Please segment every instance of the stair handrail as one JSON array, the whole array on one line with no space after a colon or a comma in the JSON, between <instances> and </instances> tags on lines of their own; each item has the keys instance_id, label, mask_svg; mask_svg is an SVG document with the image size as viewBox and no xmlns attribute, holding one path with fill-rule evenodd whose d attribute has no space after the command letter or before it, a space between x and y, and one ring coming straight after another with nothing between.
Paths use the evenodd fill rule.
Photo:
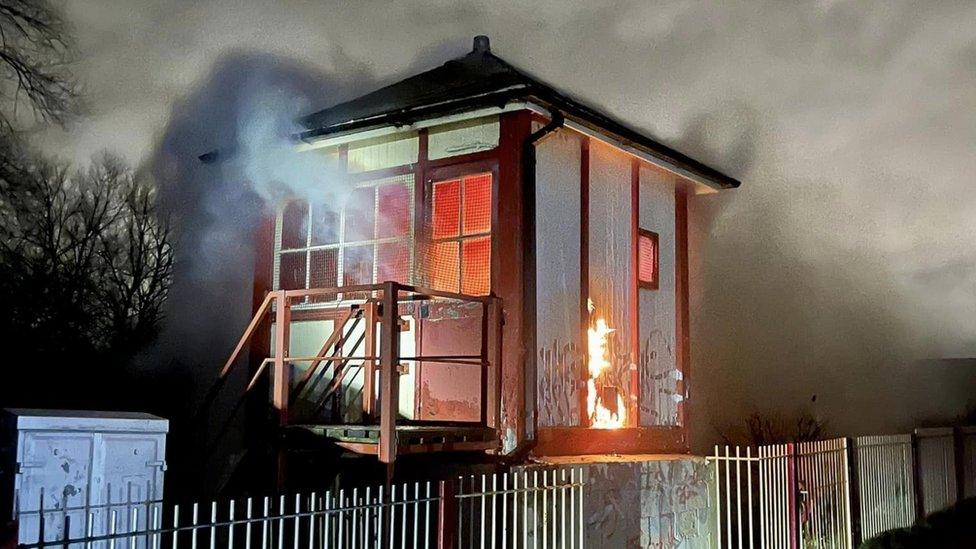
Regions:
<instances>
[{"instance_id":1,"label":"stair handrail","mask_svg":"<svg viewBox=\"0 0 976 549\"><path fill-rule=\"evenodd\" d=\"M231 354L219 372L214 382L208 390L199 408L195 417L199 417L207 411L215 399L219 391L227 379L242 351L255 332L270 309L277 296L277 292L268 292L238 342Z\"/></svg>"}]
</instances>

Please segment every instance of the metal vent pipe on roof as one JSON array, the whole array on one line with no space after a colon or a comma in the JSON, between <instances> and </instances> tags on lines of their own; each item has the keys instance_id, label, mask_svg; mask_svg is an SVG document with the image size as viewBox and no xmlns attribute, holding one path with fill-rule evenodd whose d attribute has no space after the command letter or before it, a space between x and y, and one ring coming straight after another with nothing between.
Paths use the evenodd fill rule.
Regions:
<instances>
[{"instance_id":1,"label":"metal vent pipe on roof","mask_svg":"<svg viewBox=\"0 0 976 549\"><path fill-rule=\"evenodd\" d=\"M474 37L473 44L473 52L490 52L490 41L488 36L484 35L478 35Z\"/></svg>"}]
</instances>

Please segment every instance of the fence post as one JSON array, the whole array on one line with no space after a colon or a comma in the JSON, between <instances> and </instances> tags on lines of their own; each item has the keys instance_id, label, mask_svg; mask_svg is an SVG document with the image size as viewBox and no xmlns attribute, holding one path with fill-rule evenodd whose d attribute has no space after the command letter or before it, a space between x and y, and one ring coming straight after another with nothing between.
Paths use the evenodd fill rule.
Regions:
<instances>
[{"instance_id":1,"label":"fence post","mask_svg":"<svg viewBox=\"0 0 976 549\"><path fill-rule=\"evenodd\" d=\"M956 504L965 498L965 484L966 480L965 473L965 440L961 428L955 427L953 430L953 438L955 469L956 489Z\"/></svg>"},{"instance_id":2,"label":"fence post","mask_svg":"<svg viewBox=\"0 0 976 549\"><path fill-rule=\"evenodd\" d=\"M924 502L924 498L922 482L919 447L917 433L910 433L911 441L912 465L912 480L914 485L915 507L915 515L917 521L925 516Z\"/></svg>"},{"instance_id":3,"label":"fence post","mask_svg":"<svg viewBox=\"0 0 976 549\"><path fill-rule=\"evenodd\" d=\"M438 549L449 549L455 547L456 543L455 536L457 529L457 516L458 506L455 481L451 480L441 480L439 484L438 519L438 528L437 545Z\"/></svg>"},{"instance_id":4,"label":"fence post","mask_svg":"<svg viewBox=\"0 0 976 549\"><path fill-rule=\"evenodd\" d=\"M848 504L850 520L849 528L853 547L859 547L863 540L862 535L861 519L859 458L856 445L856 439L847 436L845 446L847 458L848 490L849 498L847 504Z\"/></svg>"},{"instance_id":5,"label":"fence post","mask_svg":"<svg viewBox=\"0 0 976 549\"><path fill-rule=\"evenodd\" d=\"M798 549L800 545L800 538L801 534L800 527L799 488L797 470L796 444L792 443L786 444L787 456L787 484L789 488L788 497L789 521L790 545L790 549Z\"/></svg>"}]
</instances>

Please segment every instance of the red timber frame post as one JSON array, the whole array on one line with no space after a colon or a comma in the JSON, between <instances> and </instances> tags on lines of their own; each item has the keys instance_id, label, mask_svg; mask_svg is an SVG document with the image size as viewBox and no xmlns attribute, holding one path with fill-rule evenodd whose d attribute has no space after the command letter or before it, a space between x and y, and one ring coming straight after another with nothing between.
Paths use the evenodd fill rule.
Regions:
<instances>
[{"instance_id":1,"label":"red timber frame post","mask_svg":"<svg viewBox=\"0 0 976 549\"><path fill-rule=\"evenodd\" d=\"M288 424L289 390L289 373L290 365L288 361L291 317L291 311L289 299L284 290L275 291L275 328L274 367L272 387L272 396L273 406L277 410L279 426L284 426Z\"/></svg>"},{"instance_id":2,"label":"red timber frame post","mask_svg":"<svg viewBox=\"0 0 976 549\"><path fill-rule=\"evenodd\" d=\"M629 335L631 350L627 420L628 427L640 427L640 402L641 384L639 367L640 355L640 331L638 267L640 216L639 190L640 182L640 160L633 156L631 163L631 250L629 281L629 304L631 321Z\"/></svg>"},{"instance_id":3,"label":"red timber frame post","mask_svg":"<svg viewBox=\"0 0 976 549\"><path fill-rule=\"evenodd\" d=\"M492 293L501 298L504 308L501 353L501 414L499 430L503 437L505 429L513 429L520 444L535 434L534 424L536 420L534 375L529 370L534 368L535 348L528 345L533 340L528 337L530 330L534 336L534 325L527 316L535 317L535 301L529 303L525 295L525 279L536 276L534 270L528 269L525 254L534 252L534 241L530 242L525 225L526 219L524 203L528 190L524 188L522 145L531 133L531 115L527 110L500 114L500 140L498 150L499 175L495 203L497 207L492 227L505 227L493 235L491 257Z\"/></svg>"},{"instance_id":4,"label":"red timber frame post","mask_svg":"<svg viewBox=\"0 0 976 549\"><path fill-rule=\"evenodd\" d=\"M380 314L381 333L379 365L380 417L380 431L378 455L380 461L387 464L393 464L397 451L396 419L398 412L399 380L399 330L398 299L399 285L394 282L385 282L383 286L383 293Z\"/></svg>"},{"instance_id":5,"label":"red timber frame post","mask_svg":"<svg viewBox=\"0 0 976 549\"><path fill-rule=\"evenodd\" d=\"M589 299L589 196L590 156L590 137L583 136L580 143L580 301L579 305L580 335L580 366L578 396L579 394L580 427L589 427L590 423L588 412L587 396L588 388L586 381L589 375L587 364L589 354L588 341L588 331L590 324Z\"/></svg>"},{"instance_id":6,"label":"red timber frame post","mask_svg":"<svg viewBox=\"0 0 976 549\"><path fill-rule=\"evenodd\" d=\"M688 397L690 362L689 297L689 256L687 191L676 184L675 199L675 265L676 319L676 365L682 377L678 385L679 393L683 398L679 406L678 419L685 447L687 447L688 415L687 397Z\"/></svg>"},{"instance_id":7,"label":"red timber frame post","mask_svg":"<svg viewBox=\"0 0 976 549\"><path fill-rule=\"evenodd\" d=\"M252 301L251 314L258 313L272 288L274 258L275 216L271 213L261 220L256 228L254 239L255 243L255 266L253 278ZM248 378L252 378L263 366L265 358L271 356L270 327L270 315L265 315L258 326L255 337L251 338L248 348ZM267 410L268 381L266 376L261 376L257 381L254 389L245 404L245 426L258 425L265 421ZM248 446L253 447L263 443L261 436L263 430L246 428L244 437Z\"/></svg>"}]
</instances>

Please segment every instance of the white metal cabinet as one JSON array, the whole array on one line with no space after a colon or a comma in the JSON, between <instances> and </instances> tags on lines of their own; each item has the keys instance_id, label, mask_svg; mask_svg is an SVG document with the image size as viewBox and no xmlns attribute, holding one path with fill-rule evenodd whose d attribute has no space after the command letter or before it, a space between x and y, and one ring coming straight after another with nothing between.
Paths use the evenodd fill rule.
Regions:
<instances>
[{"instance_id":1,"label":"white metal cabinet","mask_svg":"<svg viewBox=\"0 0 976 549\"><path fill-rule=\"evenodd\" d=\"M44 538L48 541L64 539L65 516L69 517L71 537L83 536L87 527L95 535L109 533L114 519L116 531L129 530L129 524L135 518L137 529L144 529L159 505L163 492L163 473L165 469L165 448L168 420L142 413L9 409L4 411L5 476L12 475L13 479L4 479L4 486L12 487L12 513L18 516L21 543L37 542L40 529L40 509L44 510Z\"/></svg>"}]
</instances>

